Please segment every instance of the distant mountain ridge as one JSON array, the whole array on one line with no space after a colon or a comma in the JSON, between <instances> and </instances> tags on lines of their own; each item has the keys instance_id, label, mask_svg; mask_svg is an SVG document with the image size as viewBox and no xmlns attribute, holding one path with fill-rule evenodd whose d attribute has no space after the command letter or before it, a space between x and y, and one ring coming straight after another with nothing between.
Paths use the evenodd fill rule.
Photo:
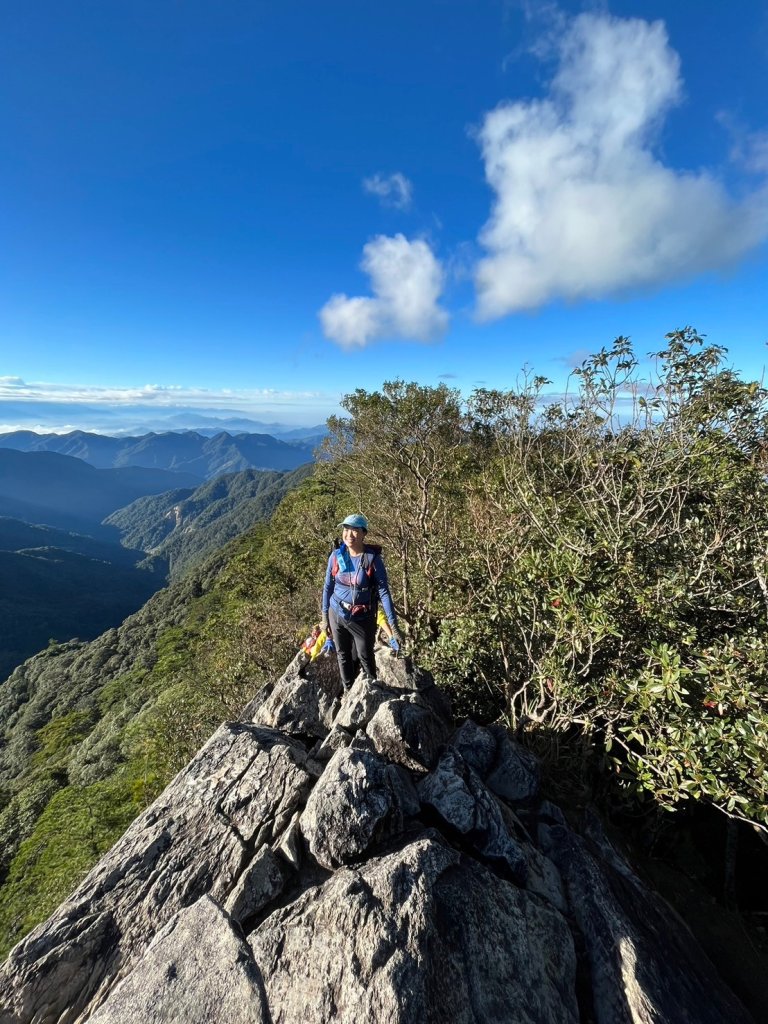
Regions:
<instances>
[{"instance_id":1,"label":"distant mountain ridge","mask_svg":"<svg viewBox=\"0 0 768 1024\"><path fill-rule=\"evenodd\" d=\"M106 516L143 495L159 493L177 487L197 487L203 479L188 472L177 472L166 469L129 466L118 468L96 468L78 457L47 451L21 451L0 447L0 515L97 537L104 540L118 541L117 530L99 525Z\"/></svg>"},{"instance_id":2,"label":"distant mountain ridge","mask_svg":"<svg viewBox=\"0 0 768 1024\"><path fill-rule=\"evenodd\" d=\"M148 403L102 402L92 405L65 400L54 401L28 399L16 400L0 397L0 432L30 430L39 434L79 430L112 436L140 436L150 432L177 431L197 431L208 436L225 431L232 433L243 432L268 434L279 439L300 438L327 434L324 419L332 409L321 415L318 423L302 426L294 422L280 422L255 419L248 413L239 409L214 407L203 409L180 404L169 407Z\"/></svg>"},{"instance_id":3,"label":"distant mountain ridge","mask_svg":"<svg viewBox=\"0 0 768 1024\"><path fill-rule=\"evenodd\" d=\"M41 551L48 552L53 549L75 553L91 559L114 563L127 567L134 567L144 556L143 550L97 540L90 536L43 525L36 525L16 519L0 516L0 551L33 554Z\"/></svg>"},{"instance_id":4,"label":"distant mountain ridge","mask_svg":"<svg viewBox=\"0 0 768 1024\"><path fill-rule=\"evenodd\" d=\"M220 431L211 436L195 431L170 431L125 437L116 437L78 430L63 434L50 433L42 434L27 430L19 430L0 434L0 448L25 452L50 452L77 458L98 469L116 469L132 467L169 470L191 474L201 480L248 469L277 470L292 470L313 459L313 450L322 435L317 434L301 439L280 440L269 434Z\"/></svg>"}]
</instances>

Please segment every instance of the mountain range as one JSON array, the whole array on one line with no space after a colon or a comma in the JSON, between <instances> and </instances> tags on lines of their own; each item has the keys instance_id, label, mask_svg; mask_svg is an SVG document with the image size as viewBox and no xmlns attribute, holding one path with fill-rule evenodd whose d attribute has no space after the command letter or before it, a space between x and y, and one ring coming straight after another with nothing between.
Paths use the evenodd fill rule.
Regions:
<instances>
[{"instance_id":1,"label":"mountain range","mask_svg":"<svg viewBox=\"0 0 768 1024\"><path fill-rule=\"evenodd\" d=\"M117 436L138 435L150 432L196 430L201 433L215 434L223 431L264 433L284 439L310 437L327 433L323 422L307 426L254 419L246 412L239 409L207 407L204 411L197 407L175 404L170 408L147 403L102 402L92 405L65 400L56 401L18 400L0 398L0 422L5 430L34 430L38 433L71 430L76 423L80 429Z\"/></svg>"},{"instance_id":2,"label":"mountain range","mask_svg":"<svg viewBox=\"0 0 768 1024\"><path fill-rule=\"evenodd\" d=\"M247 470L218 477L194 489L178 489L158 495L146 495L105 518L105 524L118 528L124 545L147 552L148 559L140 564L153 565L159 560L168 565L170 578L176 578L219 548L258 522L269 518L286 493L312 473L313 465L308 463L290 472Z\"/></svg>"},{"instance_id":3,"label":"mountain range","mask_svg":"<svg viewBox=\"0 0 768 1024\"><path fill-rule=\"evenodd\" d=\"M61 642L77 637L86 640L121 622L167 582L169 573L175 578L230 539L270 515L285 493L311 472L312 462L290 472L249 469L204 481L188 472L137 466L99 469L77 457L46 451L27 452L0 448L0 681L16 666L52 641Z\"/></svg>"},{"instance_id":4,"label":"mountain range","mask_svg":"<svg viewBox=\"0 0 768 1024\"><path fill-rule=\"evenodd\" d=\"M0 515L64 530L87 534L106 541L119 541L118 530L101 525L103 518L145 494L156 494L177 487L196 487L202 482L202 478L191 473L161 468L126 466L119 468L96 468L80 458L49 451L29 452L0 447Z\"/></svg>"},{"instance_id":5,"label":"mountain range","mask_svg":"<svg viewBox=\"0 0 768 1024\"><path fill-rule=\"evenodd\" d=\"M314 448L321 437L316 434L307 439L280 440L268 434L218 431L213 437L196 431L168 431L137 436L117 437L78 430L63 434L19 430L0 434L0 448L25 452L48 452L75 457L98 469L120 469L130 467L170 470L194 475L198 481L246 469L290 470L312 460Z\"/></svg>"}]
</instances>

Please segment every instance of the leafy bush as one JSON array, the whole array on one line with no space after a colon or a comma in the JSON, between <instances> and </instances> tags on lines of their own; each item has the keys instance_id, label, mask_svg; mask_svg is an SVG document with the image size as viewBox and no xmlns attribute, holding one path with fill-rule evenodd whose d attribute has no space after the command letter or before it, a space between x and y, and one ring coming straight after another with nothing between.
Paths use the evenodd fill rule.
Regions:
<instances>
[{"instance_id":1,"label":"leafy bush","mask_svg":"<svg viewBox=\"0 0 768 1024\"><path fill-rule=\"evenodd\" d=\"M458 709L491 718L502 713L514 728L586 733L613 764L615 777L627 788L651 793L665 807L696 797L762 826L768 824L766 609L768 605L768 485L765 474L768 395L759 383L743 381L724 364L724 352L686 329L672 333L645 377L628 340L621 338L574 371L571 392L555 403L544 400L545 378L526 379L516 391L477 390L466 404L450 389L388 383L380 394L357 392L344 401L351 418L331 422L329 475L345 488L338 500L360 504L387 536L390 564L403 589L403 612L418 659L436 668L453 687Z\"/></svg>"}]
</instances>

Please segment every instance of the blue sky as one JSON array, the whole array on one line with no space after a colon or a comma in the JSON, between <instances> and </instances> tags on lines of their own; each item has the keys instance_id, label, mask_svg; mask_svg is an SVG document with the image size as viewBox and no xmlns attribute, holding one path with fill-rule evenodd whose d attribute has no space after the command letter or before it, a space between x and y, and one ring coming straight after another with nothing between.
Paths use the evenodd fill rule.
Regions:
<instances>
[{"instance_id":1,"label":"blue sky","mask_svg":"<svg viewBox=\"0 0 768 1024\"><path fill-rule=\"evenodd\" d=\"M584 3L461 0L248 2L6 0L0 13L0 267L0 427L120 429L119 421L144 422L135 407L172 412L192 408L297 424L321 423L343 393L398 377L427 384L511 387L525 364L561 385L570 365L624 333L645 353L660 348L665 332L689 324L729 350L731 362L746 376L760 376L768 359L765 293L768 265L768 7L752 0Z\"/></svg>"}]
</instances>

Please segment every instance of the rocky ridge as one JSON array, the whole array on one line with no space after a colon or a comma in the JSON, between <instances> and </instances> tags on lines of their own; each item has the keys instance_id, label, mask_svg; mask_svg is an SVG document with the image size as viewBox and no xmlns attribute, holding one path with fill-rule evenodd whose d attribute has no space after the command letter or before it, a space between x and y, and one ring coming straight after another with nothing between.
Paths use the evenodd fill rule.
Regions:
<instances>
[{"instance_id":1,"label":"rocky ridge","mask_svg":"<svg viewBox=\"0 0 768 1024\"><path fill-rule=\"evenodd\" d=\"M0 971L0 1024L57 1024L180 1021L185 1023L316 1024L329 1021L382 1024L660 1024L748 1024L752 1021L668 905L646 887L608 841L594 817L577 832L557 807L540 798L538 764L500 727L483 728L468 720L455 729L447 699L429 675L382 651L375 684L361 679L343 695L332 658L306 665L300 655L275 684L262 690L237 722L225 723L51 918L17 945Z\"/></svg>"}]
</instances>

